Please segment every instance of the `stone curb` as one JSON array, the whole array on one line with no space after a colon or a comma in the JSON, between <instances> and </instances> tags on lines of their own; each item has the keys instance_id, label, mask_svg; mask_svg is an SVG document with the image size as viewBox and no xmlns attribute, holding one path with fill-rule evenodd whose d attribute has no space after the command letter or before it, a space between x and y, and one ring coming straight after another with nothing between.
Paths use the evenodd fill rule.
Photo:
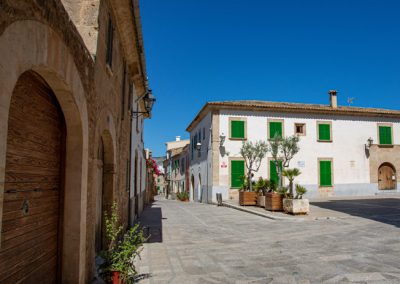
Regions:
<instances>
[{"instance_id":1,"label":"stone curb","mask_svg":"<svg viewBox=\"0 0 400 284\"><path fill-rule=\"evenodd\" d=\"M306 220L303 218L296 218L296 219L288 217L275 216L271 214L265 213L261 213L254 210L249 209L245 207L231 204L230 203L222 202L223 206L245 212L262 217L274 220L294 221L300 222Z\"/></svg>"}]
</instances>

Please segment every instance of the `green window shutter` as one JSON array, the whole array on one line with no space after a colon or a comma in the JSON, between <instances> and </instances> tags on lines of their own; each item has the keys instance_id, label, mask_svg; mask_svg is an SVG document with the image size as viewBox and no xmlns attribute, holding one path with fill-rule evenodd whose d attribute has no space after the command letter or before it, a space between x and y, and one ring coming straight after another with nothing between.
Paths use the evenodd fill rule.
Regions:
<instances>
[{"instance_id":1,"label":"green window shutter","mask_svg":"<svg viewBox=\"0 0 400 284\"><path fill-rule=\"evenodd\" d=\"M320 161L320 186L332 186L332 162L330 161Z\"/></svg>"},{"instance_id":2,"label":"green window shutter","mask_svg":"<svg viewBox=\"0 0 400 284\"><path fill-rule=\"evenodd\" d=\"M275 138L275 135L277 135L282 138L283 134L282 123L280 122L270 122L269 125L269 135L270 135L269 139L271 139Z\"/></svg>"},{"instance_id":3,"label":"green window shutter","mask_svg":"<svg viewBox=\"0 0 400 284\"><path fill-rule=\"evenodd\" d=\"M319 132L319 136L318 136L320 141L331 141L331 125L329 124L319 124L318 127Z\"/></svg>"},{"instance_id":4,"label":"green window shutter","mask_svg":"<svg viewBox=\"0 0 400 284\"><path fill-rule=\"evenodd\" d=\"M231 121L231 138L238 139L244 139L245 137L245 121Z\"/></svg>"},{"instance_id":5,"label":"green window shutter","mask_svg":"<svg viewBox=\"0 0 400 284\"><path fill-rule=\"evenodd\" d=\"M242 186L242 182L241 177L245 175L245 165L244 161L236 160L232 161L231 162L231 187L234 188L239 188Z\"/></svg>"},{"instance_id":6,"label":"green window shutter","mask_svg":"<svg viewBox=\"0 0 400 284\"><path fill-rule=\"evenodd\" d=\"M270 181L274 182L277 187L279 184L279 178L275 163L272 159L270 162ZM279 166L282 171L283 168L282 161L279 161Z\"/></svg>"},{"instance_id":7,"label":"green window shutter","mask_svg":"<svg viewBox=\"0 0 400 284\"><path fill-rule=\"evenodd\" d=\"M380 144L383 145L392 145L392 128L389 126L380 126L379 129L379 134Z\"/></svg>"}]
</instances>

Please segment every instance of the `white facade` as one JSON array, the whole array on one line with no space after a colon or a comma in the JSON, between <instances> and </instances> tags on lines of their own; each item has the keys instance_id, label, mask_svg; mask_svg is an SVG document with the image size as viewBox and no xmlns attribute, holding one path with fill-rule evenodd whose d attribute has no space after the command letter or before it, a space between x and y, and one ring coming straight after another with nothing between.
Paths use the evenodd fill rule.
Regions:
<instances>
[{"instance_id":1,"label":"white facade","mask_svg":"<svg viewBox=\"0 0 400 284\"><path fill-rule=\"evenodd\" d=\"M314 198L328 196L365 196L379 194L376 163L382 164L388 162L396 167L396 180L398 181L400 154L390 154L399 152L397 147L400 143L400 118L390 118L366 116L350 114L346 115L328 114L314 114L309 111L298 112L256 111L225 108L217 109L218 115L213 116L210 111L190 129L192 140L198 133L199 129L206 129L205 141L201 141L202 145L202 151L206 150L205 144L209 149L213 148L210 139L213 131L210 131L212 125L217 128L213 135L225 135L226 139L222 146L218 145L219 151L208 151L208 157L203 152L200 158L197 157L197 151L195 149L194 158L191 162L191 172L194 179L194 201L201 200L199 190L206 191L207 185L202 182L199 188L199 180L203 181L208 176L208 191L209 201L215 201L217 192L224 194L222 199L227 199L233 196L237 189L231 189L230 170L230 161L236 159L240 159L240 149L243 141L230 139L230 120L235 119L245 120L247 141L268 141L268 130L269 120L283 120L283 136L290 136L295 134L295 124L305 124L305 135L300 137L300 151L290 163L290 168L299 168L302 174L294 181L308 189L307 198ZM332 176L333 184L331 188L322 188L319 184L319 159L332 159ZM378 147L379 141L379 124L390 125L392 128L393 140L393 147ZM318 125L319 121L331 123L332 142L318 142ZM262 177L269 179L269 160L272 156L268 154L254 178ZM370 150L365 150L369 137L375 140ZM218 176L213 182L210 172L214 168ZM213 142L219 144L220 139L218 136ZM217 123L212 123L212 119L217 119ZM217 155L217 159L213 159L212 155ZM392 156L386 161L388 155ZM207 112L207 108L201 110ZM398 183L396 189L400 188ZM373 157L373 161L369 160Z\"/></svg>"}]
</instances>

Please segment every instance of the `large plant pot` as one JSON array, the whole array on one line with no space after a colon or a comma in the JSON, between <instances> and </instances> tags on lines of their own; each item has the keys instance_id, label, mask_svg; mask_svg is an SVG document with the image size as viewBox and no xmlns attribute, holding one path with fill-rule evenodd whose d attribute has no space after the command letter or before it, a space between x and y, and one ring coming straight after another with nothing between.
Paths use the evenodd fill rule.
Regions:
<instances>
[{"instance_id":1,"label":"large plant pot","mask_svg":"<svg viewBox=\"0 0 400 284\"><path fill-rule=\"evenodd\" d=\"M123 284L123 282L121 278L120 272L114 271L112 273L112 284Z\"/></svg>"},{"instance_id":2,"label":"large plant pot","mask_svg":"<svg viewBox=\"0 0 400 284\"><path fill-rule=\"evenodd\" d=\"M304 214L308 214L309 212L309 200L307 199L283 199L283 207L285 212L290 214L297 215Z\"/></svg>"},{"instance_id":3,"label":"large plant pot","mask_svg":"<svg viewBox=\"0 0 400 284\"><path fill-rule=\"evenodd\" d=\"M242 206L256 206L257 204L257 200L258 194L255 192L240 191L239 194L239 204Z\"/></svg>"},{"instance_id":4,"label":"large plant pot","mask_svg":"<svg viewBox=\"0 0 400 284\"><path fill-rule=\"evenodd\" d=\"M257 201L257 205L260 207L265 208L266 200L266 196L258 196Z\"/></svg>"},{"instance_id":5,"label":"large plant pot","mask_svg":"<svg viewBox=\"0 0 400 284\"><path fill-rule=\"evenodd\" d=\"M265 209L271 211L283 211L283 197L279 194L274 192L272 193L267 193L265 197L266 197L265 204Z\"/></svg>"}]
</instances>

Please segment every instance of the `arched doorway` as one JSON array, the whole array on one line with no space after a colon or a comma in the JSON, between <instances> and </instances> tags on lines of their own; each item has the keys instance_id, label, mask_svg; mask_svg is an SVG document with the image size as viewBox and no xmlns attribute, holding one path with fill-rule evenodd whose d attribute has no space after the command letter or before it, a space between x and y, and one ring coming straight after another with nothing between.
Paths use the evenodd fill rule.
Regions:
<instances>
[{"instance_id":1,"label":"arched doorway","mask_svg":"<svg viewBox=\"0 0 400 284\"><path fill-rule=\"evenodd\" d=\"M190 195L191 201L194 201L195 200L194 185L194 177L192 174L191 178L190 191Z\"/></svg>"},{"instance_id":2,"label":"arched doorway","mask_svg":"<svg viewBox=\"0 0 400 284\"><path fill-rule=\"evenodd\" d=\"M5 185L3 206L0 259L0 283L10 283L40 281L42 283L52 283L60 281L62 238L62 221L64 186L65 148L66 130L64 117L53 91L40 75L32 71L27 71L20 76L13 91L9 110L5 175Z\"/></svg>"},{"instance_id":3,"label":"arched doorway","mask_svg":"<svg viewBox=\"0 0 400 284\"><path fill-rule=\"evenodd\" d=\"M106 131L104 131L99 143L98 152L98 177L97 202L96 207L97 211L96 226L96 240L95 238L96 253L107 247L106 246L105 223L105 214L110 215L113 202L113 194L115 170L114 167L114 155L112 139L110 134Z\"/></svg>"},{"instance_id":4,"label":"arched doorway","mask_svg":"<svg viewBox=\"0 0 400 284\"><path fill-rule=\"evenodd\" d=\"M392 164L388 163L384 163L379 167L378 176L379 189L382 190L392 190L397 188L397 179L396 170Z\"/></svg>"},{"instance_id":5,"label":"arched doorway","mask_svg":"<svg viewBox=\"0 0 400 284\"><path fill-rule=\"evenodd\" d=\"M202 189L201 180L201 176L199 173L199 177L197 178L199 178L197 190L197 195L198 201L202 202Z\"/></svg>"}]
</instances>

